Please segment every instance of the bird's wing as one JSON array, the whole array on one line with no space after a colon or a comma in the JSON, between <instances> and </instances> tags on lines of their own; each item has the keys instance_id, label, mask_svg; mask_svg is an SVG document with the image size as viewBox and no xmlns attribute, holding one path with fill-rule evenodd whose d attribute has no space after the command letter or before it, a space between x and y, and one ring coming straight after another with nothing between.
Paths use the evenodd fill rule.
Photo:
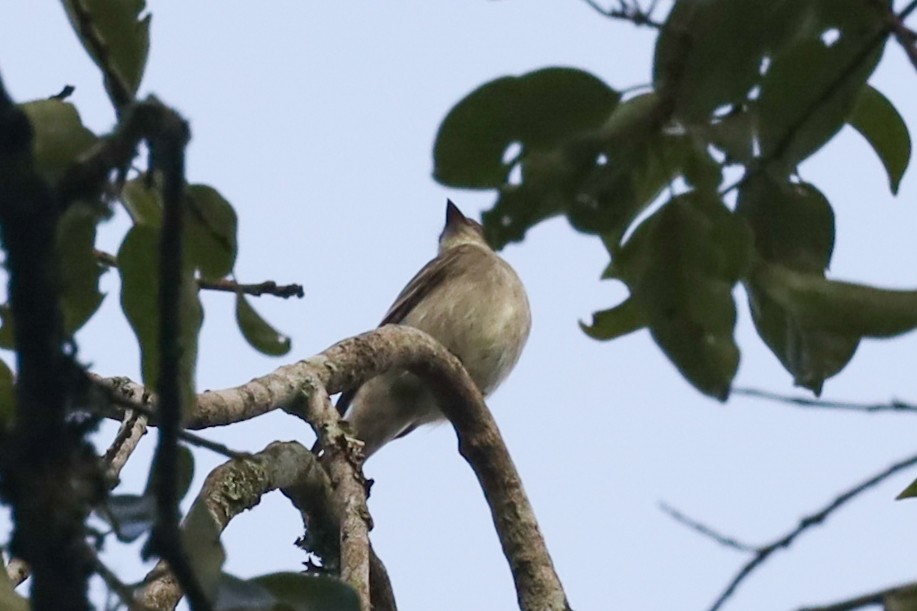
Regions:
<instances>
[{"instance_id":1,"label":"bird's wing","mask_svg":"<svg viewBox=\"0 0 917 611\"><path fill-rule=\"evenodd\" d=\"M452 263L467 246L461 245L431 260L413 277L399 294L378 326L401 323L414 308L419 303L437 287L455 273L456 267ZM353 388L342 393L337 402L336 407L340 414L344 415L359 388Z\"/></svg>"}]
</instances>

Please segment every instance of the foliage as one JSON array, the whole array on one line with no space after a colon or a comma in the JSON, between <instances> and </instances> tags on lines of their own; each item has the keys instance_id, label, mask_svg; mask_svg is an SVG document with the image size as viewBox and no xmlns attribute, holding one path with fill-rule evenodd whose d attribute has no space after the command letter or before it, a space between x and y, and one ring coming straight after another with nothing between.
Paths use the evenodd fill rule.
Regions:
<instances>
[{"instance_id":1,"label":"foliage","mask_svg":"<svg viewBox=\"0 0 917 611\"><path fill-rule=\"evenodd\" d=\"M656 43L651 87L624 97L592 75L572 68L550 68L486 83L457 103L443 120L434 146L434 175L446 186L497 189L496 204L483 215L488 238L498 247L523 239L527 230L542 220L563 214L577 230L600 238L612 260L603 277L624 281L631 293L627 301L597 313L582 329L596 339L609 340L644 327L685 378L704 393L726 400L740 353L733 338L735 307L732 289L738 282L745 288L758 334L799 384L819 394L826 379L840 372L853 356L861 338L895 335L917 327L917 292L882 290L825 279L834 245L834 215L831 203L799 174L798 166L832 139L846 122L863 135L887 171L891 191L895 193L911 158L908 130L892 103L866 83L881 58L888 35L886 6L855 0L817 0L773 3L750 0L712 0L705 2L677 2L663 24ZM727 170L742 176L736 184L723 185Z\"/></svg>"}]
</instances>

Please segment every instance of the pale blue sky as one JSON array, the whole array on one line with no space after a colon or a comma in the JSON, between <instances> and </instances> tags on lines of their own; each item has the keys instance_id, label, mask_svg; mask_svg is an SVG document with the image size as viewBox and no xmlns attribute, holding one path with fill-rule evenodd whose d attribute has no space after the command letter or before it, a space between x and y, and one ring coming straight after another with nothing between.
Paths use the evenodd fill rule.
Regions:
<instances>
[{"instance_id":1,"label":"pale blue sky","mask_svg":"<svg viewBox=\"0 0 917 611\"><path fill-rule=\"evenodd\" d=\"M293 339L292 355L278 360L260 356L244 343L233 321L231 296L207 294L198 388L235 386L295 358L308 357L340 339L373 327L407 279L434 253L447 195L473 216L490 205L493 195L445 190L431 179L431 145L439 121L460 97L491 78L557 64L585 68L619 89L648 82L654 32L600 18L581 2L282 2L152 2L152 50L141 93L154 93L189 118L193 133L188 162L190 179L214 185L233 203L240 216L238 276L243 281L299 282L305 286L305 300L258 299L255 307ZM608 258L597 240L575 233L564 220L555 218L504 252L527 285L535 319L531 339L515 372L489 401L526 485L570 601L576 609L705 609L746 559L679 526L656 509L661 500L752 544L772 540L843 489L915 450L910 417L809 412L740 398L721 406L688 386L643 331L610 344L593 342L579 331L576 321L623 298L621 287L597 279ZM512 582L474 476L456 452L453 432L444 426L411 434L374 457L365 471L376 480L370 505L376 524L372 539L389 570L402 611L502 610L516 607ZM914 578L917 504L891 500L917 473L892 479L771 559L735 596L730 609L771 611L833 600ZM916 284L917 179L913 167L892 199L880 164L860 136L849 128L801 170L835 205L838 231L832 276L912 289ZM69 82L78 88L72 98L91 127L104 132L114 120L97 72L78 44L58 3L0 3L0 74L17 101L49 96ZM291 544L299 533L298 517L282 496L274 495L231 524L225 535L229 571L241 577L297 568L303 557ZM892 341L866 341L847 370L826 384L826 397L860 400L914 399L914 336ZM108 273L104 308L78 337L83 359L102 375L140 376L137 347L117 305L117 277ZM791 392L791 379L756 336L740 290L740 384ZM872 82L896 104L913 130L917 124L917 76L896 45L890 45ZM206 434L241 450L257 451L273 439L312 440L300 423L278 414ZM154 437L149 435L125 471L125 490L141 490ZM139 578L145 569L114 549L106 558L129 579ZM102 247L114 251L127 225L122 212L103 231ZM198 484L219 457L198 451ZM114 425L98 438L107 445Z\"/></svg>"}]
</instances>

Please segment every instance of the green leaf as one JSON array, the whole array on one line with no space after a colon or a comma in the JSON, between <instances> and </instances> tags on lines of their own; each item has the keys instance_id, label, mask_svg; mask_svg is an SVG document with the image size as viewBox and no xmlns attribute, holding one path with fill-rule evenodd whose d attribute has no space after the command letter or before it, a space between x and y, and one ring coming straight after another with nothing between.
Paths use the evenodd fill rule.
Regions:
<instances>
[{"instance_id":1,"label":"green leaf","mask_svg":"<svg viewBox=\"0 0 917 611\"><path fill-rule=\"evenodd\" d=\"M0 431L11 428L15 414L15 387L14 377L11 370L5 362L0 359Z\"/></svg>"},{"instance_id":2,"label":"green leaf","mask_svg":"<svg viewBox=\"0 0 917 611\"><path fill-rule=\"evenodd\" d=\"M248 343L258 351L271 356L281 356L288 353L291 347L291 341L289 337L279 333L262 318L252 307L242 293L236 293L236 317L239 328Z\"/></svg>"},{"instance_id":3,"label":"green leaf","mask_svg":"<svg viewBox=\"0 0 917 611\"><path fill-rule=\"evenodd\" d=\"M226 555L220 539L222 530L218 522L210 512L205 503L195 503L192 507L182 524L182 541L190 563L201 587L212 601L216 593L220 580L222 567L225 561Z\"/></svg>"},{"instance_id":4,"label":"green leaf","mask_svg":"<svg viewBox=\"0 0 917 611\"><path fill-rule=\"evenodd\" d=\"M807 3L785 2L762 2L757 0L676 1L657 40L653 69L654 86L662 97L671 102L676 116L688 123L705 122L715 109L729 105L741 105L746 101L749 92L760 79L760 67L764 57L800 32L811 20L803 17L809 10Z\"/></svg>"},{"instance_id":5,"label":"green leaf","mask_svg":"<svg viewBox=\"0 0 917 611\"><path fill-rule=\"evenodd\" d=\"M746 164L754 158L755 118L752 112L746 111L738 111L723 117L708 125L699 126L695 128L698 134L711 144L721 150L727 157L727 163L737 163Z\"/></svg>"},{"instance_id":6,"label":"green leaf","mask_svg":"<svg viewBox=\"0 0 917 611\"><path fill-rule=\"evenodd\" d=\"M151 14L141 15L145 9L145 0L68 0L64 5L71 24L85 50L100 69L104 69L103 60L114 73L118 75L132 95L136 93L144 72L150 45L150 28ZM74 2L79 3L80 7L88 16L88 23L82 23L77 11L72 7ZM101 57L96 52L93 37L105 48L105 56Z\"/></svg>"},{"instance_id":7,"label":"green leaf","mask_svg":"<svg viewBox=\"0 0 917 611\"><path fill-rule=\"evenodd\" d=\"M121 199L129 213L134 223L149 225L157 228L161 226L163 213L161 199L158 191L145 175L126 182L122 188Z\"/></svg>"},{"instance_id":8,"label":"green leaf","mask_svg":"<svg viewBox=\"0 0 917 611\"><path fill-rule=\"evenodd\" d=\"M232 272L237 252L237 216L230 203L222 197L218 191L207 185L192 184L186 188L188 219L186 237L187 254L190 262L199 270L201 277L208 280L220 279Z\"/></svg>"},{"instance_id":9,"label":"green leaf","mask_svg":"<svg viewBox=\"0 0 917 611\"><path fill-rule=\"evenodd\" d=\"M26 114L32 126L33 131L32 150L38 172L47 180L53 183L60 179L74 161L94 145L98 139L93 132L83 126L79 113L71 103L53 99L35 101L22 104L21 108Z\"/></svg>"},{"instance_id":10,"label":"green leaf","mask_svg":"<svg viewBox=\"0 0 917 611\"><path fill-rule=\"evenodd\" d=\"M452 108L441 124L434 146L434 178L445 185L470 188L496 188L505 183L512 163L504 161L504 154L514 141L522 146L523 150L553 147L579 132L597 127L607 118L618 102L620 95L594 76L579 70L568 68L547 68L516 77L504 77L487 83L472 92Z\"/></svg>"},{"instance_id":11,"label":"green leaf","mask_svg":"<svg viewBox=\"0 0 917 611\"><path fill-rule=\"evenodd\" d=\"M219 581L216 597L213 607L214 611L274 611L278 601L269 591L260 585L249 580L242 579L223 572Z\"/></svg>"},{"instance_id":12,"label":"green leaf","mask_svg":"<svg viewBox=\"0 0 917 611\"><path fill-rule=\"evenodd\" d=\"M896 500L900 500L917 497L917 478L912 483L907 486L896 498Z\"/></svg>"},{"instance_id":13,"label":"green leaf","mask_svg":"<svg viewBox=\"0 0 917 611\"><path fill-rule=\"evenodd\" d=\"M759 255L768 261L781 264L796 270L820 273L829 267L835 241L835 226L834 213L829 202L817 188L807 183L794 183L784 178L777 178L765 172L757 172L749 175L740 188L736 212L747 220L755 236L755 245Z\"/></svg>"},{"instance_id":14,"label":"green leaf","mask_svg":"<svg viewBox=\"0 0 917 611\"><path fill-rule=\"evenodd\" d=\"M156 519L156 502L153 495L117 494L109 496L105 503L104 509L97 511L98 516L111 525L119 541L128 543L134 541L152 529Z\"/></svg>"},{"instance_id":15,"label":"green leaf","mask_svg":"<svg viewBox=\"0 0 917 611\"><path fill-rule=\"evenodd\" d=\"M13 585L8 575L6 566L3 560L2 554L0 554L0 609L7 611L29 611L30 606L27 600L15 592Z\"/></svg>"},{"instance_id":16,"label":"green leaf","mask_svg":"<svg viewBox=\"0 0 917 611\"><path fill-rule=\"evenodd\" d=\"M640 225L615 258L615 272L629 287L634 305L644 312L653 338L688 381L706 394L725 401L738 366L739 354L733 335L736 319L732 288L749 267L752 255L752 237L744 221L730 212L714 193L695 191L673 199Z\"/></svg>"},{"instance_id":17,"label":"green leaf","mask_svg":"<svg viewBox=\"0 0 917 611\"><path fill-rule=\"evenodd\" d=\"M911 141L907 125L892 103L879 91L868 85L861 91L849 119L850 124L863 136L874 150L884 166L888 175L890 188L893 194L897 194L900 182L909 164L911 149Z\"/></svg>"},{"instance_id":18,"label":"green leaf","mask_svg":"<svg viewBox=\"0 0 917 611\"><path fill-rule=\"evenodd\" d=\"M11 310L8 304L2 304L0 307L0 348L11 350L14 349L14 323Z\"/></svg>"},{"instance_id":19,"label":"green leaf","mask_svg":"<svg viewBox=\"0 0 917 611\"><path fill-rule=\"evenodd\" d=\"M156 389L158 383L159 345L159 247L160 231L156 228L144 225L136 225L130 229L118 252L118 268L121 278L121 306L140 344L143 380L146 385ZM190 267L186 266L183 276L180 310L181 345L182 355L180 366L181 378L186 401L193 400L194 376L198 338L203 316L196 285Z\"/></svg>"},{"instance_id":20,"label":"green leaf","mask_svg":"<svg viewBox=\"0 0 917 611\"><path fill-rule=\"evenodd\" d=\"M264 588L272 594L277 601L288 606L291 611L360 611L359 596L352 587L340 580L332 577L308 575L289 572L280 572L255 578L250 581Z\"/></svg>"},{"instance_id":21,"label":"green leaf","mask_svg":"<svg viewBox=\"0 0 917 611\"><path fill-rule=\"evenodd\" d=\"M836 0L820 4L822 25L838 32L839 39L829 45L820 38L808 38L793 44L774 58L761 83L761 90L757 105L761 156L782 161L785 168L792 168L819 149L839 131L850 115L866 82L881 58L887 36L877 36L884 27L882 14L869 5L855 0ZM863 49L877 41L868 53L863 56Z\"/></svg>"},{"instance_id":22,"label":"green leaf","mask_svg":"<svg viewBox=\"0 0 917 611\"><path fill-rule=\"evenodd\" d=\"M177 496L179 500L183 499L190 488L194 474L194 458L193 454L189 448L183 445L179 445L177 451L177 470L176 474L177 482ZM157 472L154 465L149 474L147 484L144 493L146 495L152 497L156 494L156 478Z\"/></svg>"},{"instance_id":23,"label":"green leaf","mask_svg":"<svg viewBox=\"0 0 917 611\"><path fill-rule=\"evenodd\" d=\"M97 206L92 206L82 202L75 202L67 208L59 221L57 228L57 246L59 262L59 301L64 321L65 334L72 335L85 324L98 309L105 297L99 290L99 278L105 270L99 263L95 253L96 227L104 215L104 211Z\"/></svg>"},{"instance_id":24,"label":"green leaf","mask_svg":"<svg viewBox=\"0 0 917 611\"><path fill-rule=\"evenodd\" d=\"M645 313L639 306L634 299L630 298L612 308L593 313L593 320L591 325L580 322L580 327L588 336L598 340L612 340L643 328L647 325L648 321Z\"/></svg>"},{"instance_id":25,"label":"green leaf","mask_svg":"<svg viewBox=\"0 0 917 611\"><path fill-rule=\"evenodd\" d=\"M796 320L808 327L850 336L877 337L891 337L913 330L917 325L917 291L887 290L851 283L828 280L817 274L798 272L779 265L761 263L755 268L752 279L768 296L793 315Z\"/></svg>"}]
</instances>

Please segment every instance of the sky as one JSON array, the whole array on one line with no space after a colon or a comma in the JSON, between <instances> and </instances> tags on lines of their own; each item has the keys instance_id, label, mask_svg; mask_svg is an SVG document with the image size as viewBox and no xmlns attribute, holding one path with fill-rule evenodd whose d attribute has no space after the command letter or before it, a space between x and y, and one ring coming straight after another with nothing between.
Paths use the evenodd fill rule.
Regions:
<instances>
[{"instance_id":1,"label":"sky","mask_svg":"<svg viewBox=\"0 0 917 611\"><path fill-rule=\"evenodd\" d=\"M231 295L203 294L206 311L198 367L199 390L235 386L375 326L405 282L434 254L448 196L473 217L493 204L493 193L449 190L432 181L432 144L439 122L458 99L489 79L550 66L585 68L619 89L649 82L654 31L604 19L582 2L428 1L325 3L278 0L266 3L152 1L152 48L140 95L154 93L191 121L188 179L213 185L233 204L240 217L238 279L301 283L304 300L255 299L256 309L294 341L290 355L269 359L247 346L235 325ZM689 387L644 331L604 344L585 337L576 323L624 298L622 286L598 279L608 257L598 240L575 232L564 219L553 219L502 252L526 284L535 320L530 340L514 373L488 401L523 479L569 599L575 609L706 609L748 557L699 536L660 512L660 500L738 539L759 545L777 538L847 488L915 450L909 416L817 412L738 397L722 405ZM373 543L389 571L401 610L515 609L513 583L474 474L459 456L451 426L426 428L386 447L365 466L372 487ZM917 474L913 471L893 477L769 560L734 596L728 610L774 610L832 601L914 579L917 503L892 500ZM892 287L915 288L917 172L913 167L893 198L880 162L859 135L848 127L800 171L826 194L837 212L837 239L830 277ZM70 83L84 122L100 133L112 128L114 117L98 73L79 45L58 3L4 2L0 4L0 75L16 101L47 97ZM225 534L228 572L244 577L299 568L303 556L292 544L302 524L287 500L275 492L230 525ZM848 369L825 384L824 397L860 401L914 400L914 334L893 340L864 341ZM104 306L77 337L81 357L97 374L139 377L139 350L118 305L117 275L103 278ZM736 384L792 393L792 380L754 332L743 291L737 290L742 358ZM238 450L259 451L272 440L313 440L302 424L278 413L203 434ZM917 126L917 73L892 43L871 82L894 102L912 130ZM126 467L120 492L141 492L156 436L150 434ZM104 557L127 581L143 577L135 547L111 548ZM98 246L113 253L129 224L120 210L102 230ZM198 450L195 489L222 458ZM102 452L117 425L107 423L96 438Z\"/></svg>"}]
</instances>

